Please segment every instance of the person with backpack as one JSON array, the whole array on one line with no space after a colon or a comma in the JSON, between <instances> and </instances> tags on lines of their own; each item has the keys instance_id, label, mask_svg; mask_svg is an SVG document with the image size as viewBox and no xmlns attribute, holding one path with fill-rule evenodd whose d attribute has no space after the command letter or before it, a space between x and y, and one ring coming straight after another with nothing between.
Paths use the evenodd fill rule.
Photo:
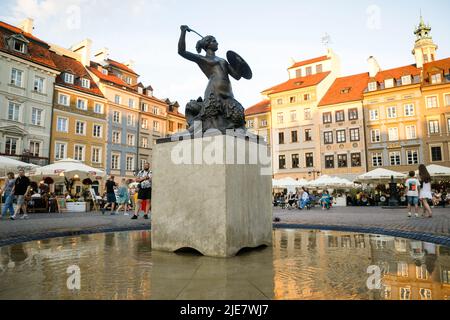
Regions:
<instances>
[{"instance_id":1,"label":"person with backpack","mask_svg":"<svg viewBox=\"0 0 450 320\"><path fill-rule=\"evenodd\" d=\"M407 192L408 210L408 217L411 218L412 216L412 207L415 207L415 215L418 219L419 215L419 194L420 184L419 179L415 178L415 174L414 170L409 172L409 177L406 181L405 184Z\"/></svg>"}]
</instances>

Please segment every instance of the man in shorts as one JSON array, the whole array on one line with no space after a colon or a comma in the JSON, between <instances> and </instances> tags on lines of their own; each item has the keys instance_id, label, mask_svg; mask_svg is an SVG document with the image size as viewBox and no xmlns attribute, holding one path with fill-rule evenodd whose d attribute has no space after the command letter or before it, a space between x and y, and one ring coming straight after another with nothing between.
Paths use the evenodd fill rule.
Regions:
<instances>
[{"instance_id":1,"label":"man in shorts","mask_svg":"<svg viewBox=\"0 0 450 320\"><path fill-rule=\"evenodd\" d=\"M27 210L26 195L29 193L31 188L30 185L31 182L29 178L25 176L25 171L22 169L20 169L18 178L16 180L12 191L15 197L16 197L17 205L14 215L9 218L14 221L22 208L24 215L20 219L28 219Z\"/></svg>"},{"instance_id":2,"label":"man in shorts","mask_svg":"<svg viewBox=\"0 0 450 320\"><path fill-rule=\"evenodd\" d=\"M415 177L415 173L416 172L412 171L409 174L409 178L407 179L405 183L407 192L408 210L408 217L411 218L412 216L412 208L414 205L415 209L415 214L416 218L419 217L419 192L420 184L419 180Z\"/></svg>"},{"instance_id":3,"label":"man in shorts","mask_svg":"<svg viewBox=\"0 0 450 320\"><path fill-rule=\"evenodd\" d=\"M107 198L105 206L101 209L103 215L104 214L108 205L111 205L111 215L115 215L115 211L114 211L117 201L114 188L117 186L114 180L115 176L111 176L108 180L105 185L106 191L106 196Z\"/></svg>"},{"instance_id":4,"label":"man in shorts","mask_svg":"<svg viewBox=\"0 0 450 320\"><path fill-rule=\"evenodd\" d=\"M144 214L144 219L149 219L148 215L151 205L152 180L152 173L150 169L149 163L145 163L143 170L140 171L137 176L136 182L140 183L139 184L138 199L135 205L135 213L131 219L135 220L138 219L139 212L143 203L146 203Z\"/></svg>"}]
</instances>

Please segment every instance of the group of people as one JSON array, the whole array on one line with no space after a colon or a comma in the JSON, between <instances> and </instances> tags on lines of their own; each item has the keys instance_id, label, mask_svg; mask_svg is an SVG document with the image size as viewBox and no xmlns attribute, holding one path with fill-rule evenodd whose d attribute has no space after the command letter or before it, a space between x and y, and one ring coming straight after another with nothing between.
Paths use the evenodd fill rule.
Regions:
<instances>
[{"instance_id":1,"label":"group of people","mask_svg":"<svg viewBox=\"0 0 450 320\"><path fill-rule=\"evenodd\" d=\"M129 190L128 181L123 178L119 187L114 180L115 176L111 176L105 184L106 194L106 202L103 208L101 210L104 215L106 210L109 206L111 208L111 215L119 214L122 209L124 211L124 215L128 216L129 204L132 196ZM134 207L134 213L131 219L135 220L138 219L140 211L144 211L144 219L149 219L149 212L151 208L152 180L152 172L150 171L150 167L148 163L146 163L143 169L137 174L136 181L138 185L137 190L137 198ZM117 191L117 197L116 194L116 189Z\"/></svg>"},{"instance_id":2,"label":"group of people","mask_svg":"<svg viewBox=\"0 0 450 320\"><path fill-rule=\"evenodd\" d=\"M286 206L286 204L288 208L297 208L300 210L309 209L313 206L318 202L323 210L331 209L332 205L332 197L327 190L324 190L321 196L319 197L310 192L307 188L303 187L296 192L290 192L286 195L282 192L274 195L274 206Z\"/></svg>"},{"instance_id":3,"label":"group of people","mask_svg":"<svg viewBox=\"0 0 450 320\"><path fill-rule=\"evenodd\" d=\"M20 168L18 176L16 179L14 172L8 172L7 177L4 187L0 189L0 195L2 195L4 200L4 204L2 208L1 217L4 218L6 217L9 210L10 220L16 220L19 216L21 211L22 213L21 219L28 219L27 208L27 200L32 190L31 186L31 182L29 178L25 176L25 171ZM13 205L15 199L17 204L15 211Z\"/></svg>"},{"instance_id":4,"label":"group of people","mask_svg":"<svg viewBox=\"0 0 450 320\"><path fill-rule=\"evenodd\" d=\"M419 165L419 175L418 180L414 171L411 171L408 178L405 183L407 193L406 193L408 205L408 217L411 218L412 216L412 209L414 206L415 212L415 217L419 218L419 203L423 204L422 205L423 209L422 217L432 218L433 214L431 207L433 198L431 187L431 177L425 165Z\"/></svg>"}]
</instances>

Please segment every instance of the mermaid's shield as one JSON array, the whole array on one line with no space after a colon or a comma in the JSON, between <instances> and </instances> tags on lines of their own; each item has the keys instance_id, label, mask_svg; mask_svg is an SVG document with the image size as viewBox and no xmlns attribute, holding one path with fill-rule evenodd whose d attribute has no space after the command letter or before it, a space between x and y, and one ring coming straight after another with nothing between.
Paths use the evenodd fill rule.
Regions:
<instances>
[{"instance_id":1,"label":"mermaid's shield","mask_svg":"<svg viewBox=\"0 0 450 320\"><path fill-rule=\"evenodd\" d=\"M249 80L252 79L252 71L248 64L246 62L241 56L236 53L232 51L228 51L227 54L227 59L230 65L238 72L239 76Z\"/></svg>"}]
</instances>

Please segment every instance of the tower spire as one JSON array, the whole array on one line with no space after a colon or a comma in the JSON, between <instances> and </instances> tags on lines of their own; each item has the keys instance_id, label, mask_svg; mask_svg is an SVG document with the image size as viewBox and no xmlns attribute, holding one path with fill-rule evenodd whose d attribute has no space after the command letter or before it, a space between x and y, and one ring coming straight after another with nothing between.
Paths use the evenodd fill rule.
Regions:
<instances>
[{"instance_id":1,"label":"tower spire","mask_svg":"<svg viewBox=\"0 0 450 320\"><path fill-rule=\"evenodd\" d=\"M420 9L420 20L419 25L415 28L414 33L416 37L415 44L412 54L415 55L416 62L417 68L422 68L424 63L427 63L435 60L437 47L434 43L431 34L431 26L425 23L422 15L422 11Z\"/></svg>"}]
</instances>

